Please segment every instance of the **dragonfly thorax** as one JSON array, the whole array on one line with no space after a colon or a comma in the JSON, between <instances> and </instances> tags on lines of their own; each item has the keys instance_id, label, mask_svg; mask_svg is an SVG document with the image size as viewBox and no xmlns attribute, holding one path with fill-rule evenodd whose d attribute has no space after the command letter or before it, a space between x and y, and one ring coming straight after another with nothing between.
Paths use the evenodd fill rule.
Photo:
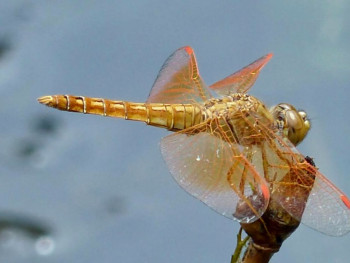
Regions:
<instances>
[{"instance_id":1,"label":"dragonfly thorax","mask_svg":"<svg viewBox=\"0 0 350 263\"><path fill-rule=\"evenodd\" d=\"M260 126L269 129L275 129L274 120L270 112L262 102L256 98L250 95L241 93L235 93L219 99L209 99L204 105L205 119L212 119L212 121L217 122L215 125L222 127L223 130L227 129L231 130L225 133L228 137L230 142L238 144L242 146L249 146L254 144L258 144L264 141L263 133L261 131Z\"/></svg>"},{"instance_id":2,"label":"dragonfly thorax","mask_svg":"<svg viewBox=\"0 0 350 263\"><path fill-rule=\"evenodd\" d=\"M214 117L225 117L229 119L232 115L238 112L242 113L247 112L253 111L257 112L258 108L262 107L267 110L262 102L256 98L250 95L242 93L235 93L228 96L223 97L218 99L216 98L211 99L205 102L204 106L204 110L208 113L207 116L211 118Z\"/></svg>"}]
</instances>

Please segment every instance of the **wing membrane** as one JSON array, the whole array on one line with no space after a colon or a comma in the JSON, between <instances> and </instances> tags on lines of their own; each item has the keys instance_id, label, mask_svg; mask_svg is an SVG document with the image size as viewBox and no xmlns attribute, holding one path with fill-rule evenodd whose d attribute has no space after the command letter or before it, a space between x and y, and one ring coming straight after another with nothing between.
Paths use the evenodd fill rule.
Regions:
<instances>
[{"instance_id":1,"label":"wing membrane","mask_svg":"<svg viewBox=\"0 0 350 263\"><path fill-rule=\"evenodd\" d=\"M267 119L255 112L236 112L230 120L230 126L223 117L213 118L201 124L165 137L161 143L162 154L173 176L180 186L188 192L224 216L246 223L257 220L265 212L270 198L274 199L293 217L312 228L329 235L340 236L350 231L350 200L308 161L285 136L272 126L271 120ZM172 103L183 103L202 102L212 98L209 90L200 77L194 53L190 47L184 47L174 52L164 64L155 82L147 102ZM244 68L209 87L221 95L227 95L233 93L245 93L255 82L261 70L271 58L273 54L268 54Z\"/></svg>"},{"instance_id":2,"label":"wing membrane","mask_svg":"<svg viewBox=\"0 0 350 263\"><path fill-rule=\"evenodd\" d=\"M185 103L202 102L212 98L209 90L199 74L198 68L194 52L191 47L186 46L175 51L166 61L163 65L158 75L148 98L147 103Z\"/></svg>"},{"instance_id":3,"label":"wing membrane","mask_svg":"<svg viewBox=\"0 0 350 263\"><path fill-rule=\"evenodd\" d=\"M316 176L313 188L310 194L301 220L304 224L328 235L337 236L343 235L350 231L350 214L349 199L324 176L316 170L314 170Z\"/></svg>"},{"instance_id":4,"label":"wing membrane","mask_svg":"<svg viewBox=\"0 0 350 263\"><path fill-rule=\"evenodd\" d=\"M271 198L279 202L284 209L295 218L304 224L312 228L328 235L339 236L343 235L350 231L350 202L343 192L335 186L323 175L318 171L316 167L301 154L298 151L292 143L285 138L284 139L268 128L264 124L258 123L259 128L267 139L265 145L266 152L270 154L265 156L268 168L264 178L270 183L271 191Z\"/></svg>"},{"instance_id":5,"label":"wing membrane","mask_svg":"<svg viewBox=\"0 0 350 263\"><path fill-rule=\"evenodd\" d=\"M260 71L267 63L273 55L270 53L260 58L254 62L240 70L217 82L211 85L210 88L216 92L221 95L228 95L232 93L244 93L248 91L252 86L255 82L259 75Z\"/></svg>"},{"instance_id":6,"label":"wing membrane","mask_svg":"<svg viewBox=\"0 0 350 263\"><path fill-rule=\"evenodd\" d=\"M229 130L225 128L225 121L222 119L213 119L202 124L168 136L162 139L161 144L161 151L171 173L180 186L192 195L200 200L219 213L229 218L232 218L245 223L257 220L265 212L269 199L269 192L267 184L243 154L241 153L240 146L233 141Z\"/></svg>"}]
</instances>

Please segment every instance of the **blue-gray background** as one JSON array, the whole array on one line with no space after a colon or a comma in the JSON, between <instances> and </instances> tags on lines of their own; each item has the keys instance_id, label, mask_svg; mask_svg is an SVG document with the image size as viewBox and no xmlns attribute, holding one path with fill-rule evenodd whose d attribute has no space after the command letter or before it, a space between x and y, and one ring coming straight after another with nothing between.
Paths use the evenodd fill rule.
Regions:
<instances>
[{"instance_id":1,"label":"blue-gray background","mask_svg":"<svg viewBox=\"0 0 350 263\"><path fill-rule=\"evenodd\" d=\"M228 262L235 246L238 224L221 216L187 194L172 179L159 153L159 140L167 131L132 122L100 117L61 112L46 108L36 102L38 96L53 94L71 94L122 99L141 102L145 101L162 63L175 49L190 44L196 52L201 74L209 85L269 52L273 52L274 56L250 92L270 105L280 102L289 102L306 110L311 118L313 127L306 140L299 148L304 154L313 156L322 173L350 195L349 168L350 126L349 122L350 76L350 4L347 0L281 1L173 1L163 0L143 1L129 0L125 1L17 0L1 0L0 5L0 220L0 262ZM346 262L350 256L350 235L339 238L326 236L301 225L273 258L271 262Z\"/></svg>"}]
</instances>

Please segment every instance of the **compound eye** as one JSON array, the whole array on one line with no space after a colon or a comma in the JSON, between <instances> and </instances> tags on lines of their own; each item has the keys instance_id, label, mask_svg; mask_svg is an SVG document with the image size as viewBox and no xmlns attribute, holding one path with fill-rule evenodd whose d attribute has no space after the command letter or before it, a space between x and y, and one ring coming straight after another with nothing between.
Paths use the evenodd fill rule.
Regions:
<instances>
[{"instance_id":1,"label":"compound eye","mask_svg":"<svg viewBox=\"0 0 350 263\"><path fill-rule=\"evenodd\" d=\"M288 111L286 111L286 119L288 126L292 128L297 130L298 129L302 128L303 123L302 122L300 118L300 116L296 111L290 110Z\"/></svg>"},{"instance_id":2,"label":"compound eye","mask_svg":"<svg viewBox=\"0 0 350 263\"><path fill-rule=\"evenodd\" d=\"M306 112L302 111L300 111L298 112L300 117L303 119L305 128L308 130L310 129L311 125L310 121L307 117L307 116Z\"/></svg>"},{"instance_id":3,"label":"compound eye","mask_svg":"<svg viewBox=\"0 0 350 263\"><path fill-rule=\"evenodd\" d=\"M291 109L292 106L288 104L285 103L281 103L277 106L283 110L291 110L292 108Z\"/></svg>"},{"instance_id":4,"label":"compound eye","mask_svg":"<svg viewBox=\"0 0 350 263\"><path fill-rule=\"evenodd\" d=\"M307 116L306 112L302 111L300 111L298 112L300 116L304 121L307 120Z\"/></svg>"}]
</instances>

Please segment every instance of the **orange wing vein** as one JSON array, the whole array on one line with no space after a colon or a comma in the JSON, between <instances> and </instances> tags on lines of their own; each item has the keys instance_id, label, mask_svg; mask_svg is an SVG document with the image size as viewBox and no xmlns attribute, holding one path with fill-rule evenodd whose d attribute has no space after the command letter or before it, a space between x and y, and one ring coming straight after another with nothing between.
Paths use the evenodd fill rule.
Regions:
<instances>
[{"instance_id":1,"label":"orange wing vein","mask_svg":"<svg viewBox=\"0 0 350 263\"><path fill-rule=\"evenodd\" d=\"M147 103L185 103L202 102L212 98L210 91L200 76L194 52L192 48L188 46L186 46L175 51L166 61L163 65L158 75L148 98Z\"/></svg>"},{"instance_id":2,"label":"orange wing vein","mask_svg":"<svg viewBox=\"0 0 350 263\"><path fill-rule=\"evenodd\" d=\"M253 85L257 79L259 75L260 71L267 63L271 59L274 54L270 53L260 58L254 62L240 70L217 82L211 85L210 88L220 95L228 95L234 93L244 93L248 91Z\"/></svg>"},{"instance_id":3,"label":"orange wing vein","mask_svg":"<svg viewBox=\"0 0 350 263\"><path fill-rule=\"evenodd\" d=\"M289 140L283 138L267 127L258 121L255 125L263 134L266 139L264 146L265 157L268 164L268 168L265 173L265 179L270 183L271 197L282 205L283 208L295 218L304 224L316 230L331 236L340 236L345 234L350 231L350 201L346 195L334 185L309 162L306 159Z\"/></svg>"},{"instance_id":4,"label":"orange wing vein","mask_svg":"<svg viewBox=\"0 0 350 263\"><path fill-rule=\"evenodd\" d=\"M247 223L257 220L265 211L269 201L269 193L268 186L266 182L247 159L241 152L241 146L232 140L233 136L226 124L224 119L217 118L209 120L204 123L168 136L162 139L161 144L161 151L171 173L179 185L189 193L200 200L219 213L229 218Z\"/></svg>"}]
</instances>

